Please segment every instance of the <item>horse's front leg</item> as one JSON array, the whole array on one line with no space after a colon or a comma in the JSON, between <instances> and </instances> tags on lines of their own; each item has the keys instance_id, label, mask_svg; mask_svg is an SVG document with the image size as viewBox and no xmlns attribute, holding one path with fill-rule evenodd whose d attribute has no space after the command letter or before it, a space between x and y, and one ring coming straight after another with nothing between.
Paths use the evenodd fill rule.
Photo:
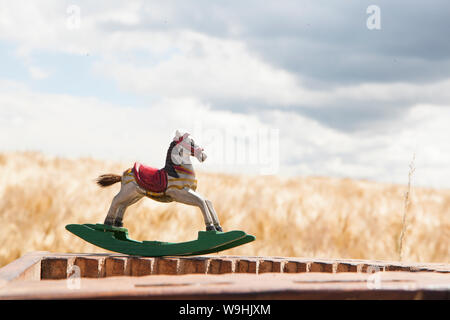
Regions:
<instances>
[{"instance_id":1,"label":"horse's front leg","mask_svg":"<svg viewBox=\"0 0 450 320\"><path fill-rule=\"evenodd\" d=\"M222 232L223 230L221 226L216 212L211 201L206 199L205 201L209 210L210 213L213 220L214 226L216 230Z\"/></svg>"},{"instance_id":2,"label":"horse's front leg","mask_svg":"<svg viewBox=\"0 0 450 320\"><path fill-rule=\"evenodd\" d=\"M213 220L209 211L207 203L204 198L193 190L186 187L182 189L177 189L175 188L166 190L166 194L170 196L174 201L189 205L191 205L199 207L202 213L207 231L212 231L216 230Z\"/></svg>"}]
</instances>

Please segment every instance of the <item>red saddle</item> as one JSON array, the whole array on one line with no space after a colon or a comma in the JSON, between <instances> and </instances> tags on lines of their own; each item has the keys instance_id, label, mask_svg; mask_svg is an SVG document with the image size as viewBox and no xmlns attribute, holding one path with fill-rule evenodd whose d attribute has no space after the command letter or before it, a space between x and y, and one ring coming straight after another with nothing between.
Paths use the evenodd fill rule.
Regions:
<instances>
[{"instance_id":1,"label":"red saddle","mask_svg":"<svg viewBox=\"0 0 450 320\"><path fill-rule=\"evenodd\" d=\"M158 169L140 164L140 163L136 162L132 170L138 184L141 187L148 191L158 193L164 192L167 188L167 173L164 169Z\"/></svg>"}]
</instances>

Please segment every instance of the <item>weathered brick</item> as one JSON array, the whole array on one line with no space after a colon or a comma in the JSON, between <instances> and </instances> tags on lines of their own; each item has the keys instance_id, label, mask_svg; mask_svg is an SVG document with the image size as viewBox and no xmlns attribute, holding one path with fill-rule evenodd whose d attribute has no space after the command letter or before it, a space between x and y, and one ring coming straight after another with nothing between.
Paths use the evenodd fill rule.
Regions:
<instances>
[{"instance_id":1,"label":"weathered brick","mask_svg":"<svg viewBox=\"0 0 450 320\"><path fill-rule=\"evenodd\" d=\"M209 262L208 270L208 274L219 274L220 270L220 266L221 260L219 259L211 259Z\"/></svg>"},{"instance_id":2,"label":"weathered brick","mask_svg":"<svg viewBox=\"0 0 450 320\"><path fill-rule=\"evenodd\" d=\"M355 264L348 264L347 266L348 268L348 272L357 272L357 265Z\"/></svg>"},{"instance_id":3,"label":"weathered brick","mask_svg":"<svg viewBox=\"0 0 450 320\"><path fill-rule=\"evenodd\" d=\"M207 260L205 259L180 259L180 269L182 274L205 274L207 271Z\"/></svg>"},{"instance_id":4,"label":"weathered brick","mask_svg":"<svg viewBox=\"0 0 450 320\"><path fill-rule=\"evenodd\" d=\"M357 271L358 273L362 273L366 272L367 266L366 264L358 264L357 267Z\"/></svg>"},{"instance_id":5,"label":"weathered brick","mask_svg":"<svg viewBox=\"0 0 450 320\"><path fill-rule=\"evenodd\" d=\"M233 260L229 259L211 259L209 263L208 272L210 274L219 274L232 273L233 271Z\"/></svg>"},{"instance_id":6,"label":"weathered brick","mask_svg":"<svg viewBox=\"0 0 450 320\"><path fill-rule=\"evenodd\" d=\"M411 267L410 268L410 272L430 272L435 271L428 268L422 267L413 266Z\"/></svg>"},{"instance_id":7,"label":"weathered brick","mask_svg":"<svg viewBox=\"0 0 450 320\"><path fill-rule=\"evenodd\" d=\"M152 258L140 258L134 257L129 259L130 267L130 272L131 276L144 276L152 274L153 272L154 259Z\"/></svg>"},{"instance_id":8,"label":"weathered brick","mask_svg":"<svg viewBox=\"0 0 450 320\"><path fill-rule=\"evenodd\" d=\"M320 263L322 264L322 268L323 272L327 272L332 273L333 271L333 264L331 263Z\"/></svg>"},{"instance_id":9,"label":"weathered brick","mask_svg":"<svg viewBox=\"0 0 450 320\"><path fill-rule=\"evenodd\" d=\"M76 257L74 261L74 265L79 267L80 271L80 275L81 277L92 278L97 278L100 276L99 269L99 259L95 258L77 257Z\"/></svg>"},{"instance_id":10,"label":"weathered brick","mask_svg":"<svg viewBox=\"0 0 450 320\"><path fill-rule=\"evenodd\" d=\"M406 266L394 265L388 265L385 270L388 271L405 271L409 272L411 268Z\"/></svg>"},{"instance_id":11,"label":"weathered brick","mask_svg":"<svg viewBox=\"0 0 450 320\"><path fill-rule=\"evenodd\" d=\"M308 264L308 272L323 272L322 268L322 264L314 262L312 262Z\"/></svg>"},{"instance_id":12,"label":"weathered brick","mask_svg":"<svg viewBox=\"0 0 450 320\"><path fill-rule=\"evenodd\" d=\"M370 264L359 264L358 267L358 272L366 273L370 272L371 273L376 272L380 272L385 271L386 267L387 266L382 265Z\"/></svg>"},{"instance_id":13,"label":"weathered brick","mask_svg":"<svg viewBox=\"0 0 450 320\"><path fill-rule=\"evenodd\" d=\"M310 263L302 262L297 262L297 273L307 272L309 264Z\"/></svg>"},{"instance_id":14,"label":"weathered brick","mask_svg":"<svg viewBox=\"0 0 450 320\"><path fill-rule=\"evenodd\" d=\"M250 265L250 261L245 259L239 259L237 262L236 268L235 272L240 273L249 273ZM256 267L255 269L255 274L256 272Z\"/></svg>"},{"instance_id":15,"label":"weathered brick","mask_svg":"<svg viewBox=\"0 0 450 320\"><path fill-rule=\"evenodd\" d=\"M161 274L174 275L178 273L178 265L179 259L169 258L157 258L155 262L156 264L156 272L157 274Z\"/></svg>"},{"instance_id":16,"label":"weathered brick","mask_svg":"<svg viewBox=\"0 0 450 320\"><path fill-rule=\"evenodd\" d=\"M41 280L50 279L67 279L67 272L68 262L66 258L46 258L41 261Z\"/></svg>"},{"instance_id":17,"label":"weathered brick","mask_svg":"<svg viewBox=\"0 0 450 320\"><path fill-rule=\"evenodd\" d=\"M309 266L309 272L327 272L332 273L333 271L333 265L332 263L318 262L311 262Z\"/></svg>"},{"instance_id":18,"label":"weathered brick","mask_svg":"<svg viewBox=\"0 0 450 320\"><path fill-rule=\"evenodd\" d=\"M248 273L256 273L257 271L258 261L252 260L250 260L248 266Z\"/></svg>"},{"instance_id":19,"label":"weathered brick","mask_svg":"<svg viewBox=\"0 0 450 320\"><path fill-rule=\"evenodd\" d=\"M234 261L230 259L223 259L220 264L220 274L231 273L233 273L234 265Z\"/></svg>"},{"instance_id":20,"label":"weathered brick","mask_svg":"<svg viewBox=\"0 0 450 320\"><path fill-rule=\"evenodd\" d=\"M284 272L287 273L296 273L297 271L297 262L291 261L287 261L284 266Z\"/></svg>"},{"instance_id":21,"label":"weathered brick","mask_svg":"<svg viewBox=\"0 0 450 320\"><path fill-rule=\"evenodd\" d=\"M273 262L269 260L260 260L259 262L258 273L263 273L272 272L273 268Z\"/></svg>"},{"instance_id":22,"label":"weathered brick","mask_svg":"<svg viewBox=\"0 0 450 320\"><path fill-rule=\"evenodd\" d=\"M109 257L105 259L104 267L104 271L103 273L105 277L120 276L122 276L127 275L126 268L126 262L127 262L126 258L113 257Z\"/></svg>"},{"instance_id":23,"label":"weathered brick","mask_svg":"<svg viewBox=\"0 0 450 320\"><path fill-rule=\"evenodd\" d=\"M245 259L240 259L236 261L235 270L236 273L256 273L257 269L257 261Z\"/></svg>"},{"instance_id":24,"label":"weathered brick","mask_svg":"<svg viewBox=\"0 0 450 320\"><path fill-rule=\"evenodd\" d=\"M284 268L283 271L287 273L292 273L307 272L308 268L308 264L304 262L292 261L288 261L284 264Z\"/></svg>"},{"instance_id":25,"label":"weathered brick","mask_svg":"<svg viewBox=\"0 0 450 320\"><path fill-rule=\"evenodd\" d=\"M349 271L348 264L342 263L337 263L333 264L333 273L343 272L347 272Z\"/></svg>"},{"instance_id":26,"label":"weathered brick","mask_svg":"<svg viewBox=\"0 0 450 320\"><path fill-rule=\"evenodd\" d=\"M286 262L284 261L274 260L272 266L272 272L282 273L283 271L284 266Z\"/></svg>"}]
</instances>

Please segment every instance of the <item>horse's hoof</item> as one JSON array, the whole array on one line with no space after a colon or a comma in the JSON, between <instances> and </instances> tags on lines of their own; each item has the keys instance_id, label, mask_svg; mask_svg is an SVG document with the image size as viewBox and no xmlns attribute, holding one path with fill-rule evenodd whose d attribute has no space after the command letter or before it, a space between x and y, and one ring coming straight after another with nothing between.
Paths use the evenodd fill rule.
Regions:
<instances>
[{"instance_id":1,"label":"horse's hoof","mask_svg":"<svg viewBox=\"0 0 450 320\"><path fill-rule=\"evenodd\" d=\"M216 229L213 225L210 225L206 226L206 231L216 231Z\"/></svg>"},{"instance_id":2,"label":"horse's hoof","mask_svg":"<svg viewBox=\"0 0 450 320\"><path fill-rule=\"evenodd\" d=\"M103 224L110 226L113 226L114 224L114 222L113 221L109 219L105 219Z\"/></svg>"},{"instance_id":3,"label":"horse's hoof","mask_svg":"<svg viewBox=\"0 0 450 320\"><path fill-rule=\"evenodd\" d=\"M115 227L123 227L123 225L122 221L115 221L113 225Z\"/></svg>"},{"instance_id":4,"label":"horse's hoof","mask_svg":"<svg viewBox=\"0 0 450 320\"><path fill-rule=\"evenodd\" d=\"M221 226L219 225L215 225L215 227L216 231L223 232L223 230Z\"/></svg>"}]
</instances>

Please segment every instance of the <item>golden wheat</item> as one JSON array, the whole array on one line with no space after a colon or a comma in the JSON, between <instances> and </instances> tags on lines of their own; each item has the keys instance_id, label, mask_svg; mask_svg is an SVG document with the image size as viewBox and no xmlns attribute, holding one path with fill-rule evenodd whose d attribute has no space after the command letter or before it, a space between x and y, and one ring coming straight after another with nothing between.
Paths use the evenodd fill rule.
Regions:
<instances>
[{"instance_id":1,"label":"golden wheat","mask_svg":"<svg viewBox=\"0 0 450 320\"><path fill-rule=\"evenodd\" d=\"M397 246L402 227L405 186L335 178L304 177L285 179L277 177L231 175L207 173L198 173L198 191L213 202L225 230L240 229L256 236L257 240L250 244L224 252L225 254L341 258L392 260L397 259ZM83 241L65 230L64 225L71 223L90 223L103 222L111 200L120 188L119 184L103 189L93 183L97 176L104 173L121 173L133 164L84 159L66 159L51 157L35 152L0 153L0 267L30 251L75 252L105 252L103 250ZM450 190L438 190L415 187L409 196L408 221L403 247L403 260L408 261L449 263L450 215ZM197 231L204 228L200 211L196 208L174 203L166 204L144 199L128 208L123 221L132 238L140 240L185 241L195 239Z\"/></svg>"}]
</instances>

